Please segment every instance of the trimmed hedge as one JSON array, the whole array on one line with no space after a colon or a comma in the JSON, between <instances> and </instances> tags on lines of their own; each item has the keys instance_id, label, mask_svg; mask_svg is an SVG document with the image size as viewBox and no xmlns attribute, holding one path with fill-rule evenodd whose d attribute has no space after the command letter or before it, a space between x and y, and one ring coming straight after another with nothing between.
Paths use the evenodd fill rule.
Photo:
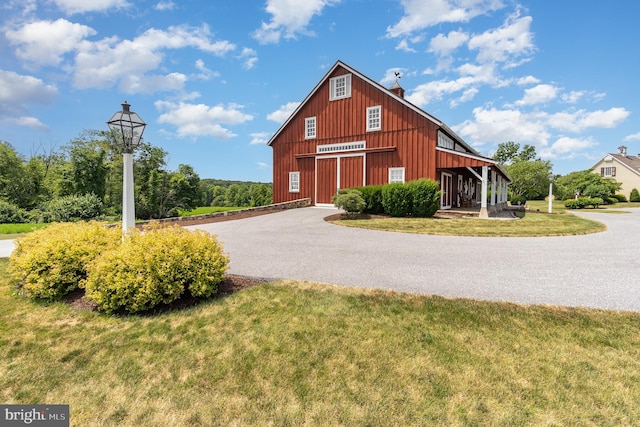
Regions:
<instances>
[{"instance_id":1,"label":"trimmed hedge","mask_svg":"<svg viewBox=\"0 0 640 427\"><path fill-rule=\"evenodd\" d=\"M588 206L592 206L593 208L597 208L604 203L602 198L596 197L592 198L586 197L581 197L577 199L569 199L565 201L565 207L569 209L582 209Z\"/></svg>"},{"instance_id":2,"label":"trimmed hedge","mask_svg":"<svg viewBox=\"0 0 640 427\"><path fill-rule=\"evenodd\" d=\"M99 309L109 313L122 310L132 313L148 310L160 304L171 303L186 293L196 297L208 297L216 293L227 269L229 261L216 237L201 230L191 231L177 226L162 228L156 224L145 228L144 232L133 230L120 246L103 254L88 266L88 274L86 282L86 296L97 304Z\"/></svg>"},{"instance_id":3,"label":"trimmed hedge","mask_svg":"<svg viewBox=\"0 0 640 427\"><path fill-rule=\"evenodd\" d=\"M78 223L63 223L53 224L45 228L34 231L17 240L17 245L9 260L9 273L20 282L23 291L29 297L51 301L58 300L71 291L82 286L87 276L86 265L103 252L118 245L121 240L121 231L116 228L107 228L104 223L92 222L88 223L80 222Z\"/></svg>"},{"instance_id":4,"label":"trimmed hedge","mask_svg":"<svg viewBox=\"0 0 640 427\"><path fill-rule=\"evenodd\" d=\"M409 182L407 185L412 195L412 215L416 217L432 217L437 211L439 209L441 192L439 190L439 186L437 182L429 179L421 179Z\"/></svg>"},{"instance_id":5,"label":"trimmed hedge","mask_svg":"<svg viewBox=\"0 0 640 427\"><path fill-rule=\"evenodd\" d=\"M382 191L382 202L385 212L389 215L395 217L406 217L412 213L412 196L410 187L404 183L390 183L383 186Z\"/></svg>"},{"instance_id":6,"label":"trimmed hedge","mask_svg":"<svg viewBox=\"0 0 640 427\"><path fill-rule=\"evenodd\" d=\"M382 185L369 185L371 186L358 187L354 189L357 190L361 193L366 205L362 213L373 214L385 214L384 208L382 202Z\"/></svg>"},{"instance_id":7,"label":"trimmed hedge","mask_svg":"<svg viewBox=\"0 0 640 427\"><path fill-rule=\"evenodd\" d=\"M640 202L640 192L635 188L634 187L631 191L629 201L632 202Z\"/></svg>"}]
</instances>

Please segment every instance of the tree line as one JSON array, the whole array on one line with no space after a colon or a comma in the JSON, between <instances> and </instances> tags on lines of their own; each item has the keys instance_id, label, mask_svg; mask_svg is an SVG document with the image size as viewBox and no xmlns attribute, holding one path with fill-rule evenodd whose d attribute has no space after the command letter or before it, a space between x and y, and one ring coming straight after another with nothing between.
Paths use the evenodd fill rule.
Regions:
<instances>
[{"instance_id":1,"label":"tree line","mask_svg":"<svg viewBox=\"0 0 640 427\"><path fill-rule=\"evenodd\" d=\"M96 216L113 217L120 216L122 209L122 148L104 131L85 131L58 150L39 148L29 158L17 152L9 142L0 140L0 213L9 210L22 212L20 217L34 221L61 220L55 213L65 209L76 209L69 219L85 219ZM134 176L136 217L140 219L154 219L178 216L178 210L187 211L200 206L257 206L271 203L272 195L271 184L201 179L191 165L181 163L176 170L168 170L166 162L167 151L143 141L134 152Z\"/></svg>"},{"instance_id":2,"label":"tree line","mask_svg":"<svg viewBox=\"0 0 640 427\"><path fill-rule=\"evenodd\" d=\"M512 180L509 186L510 197L521 197L527 200L541 200L548 196L549 190L549 176L552 175L554 180L554 196L561 201L579 196L595 198L600 198L606 203L613 203L617 200L614 196L620 188L621 184L612 179L602 177L590 170L578 171L562 176L552 174L552 163L537 157L536 150L533 146L526 144L522 147L517 143L511 141L499 144L493 158L506 169Z\"/></svg>"}]
</instances>

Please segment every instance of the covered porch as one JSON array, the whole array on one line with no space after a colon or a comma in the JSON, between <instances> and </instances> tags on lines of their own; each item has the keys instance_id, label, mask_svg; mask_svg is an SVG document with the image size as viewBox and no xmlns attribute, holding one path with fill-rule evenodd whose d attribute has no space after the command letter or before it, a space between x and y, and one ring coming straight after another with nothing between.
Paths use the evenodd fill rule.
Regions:
<instances>
[{"instance_id":1,"label":"covered porch","mask_svg":"<svg viewBox=\"0 0 640 427\"><path fill-rule=\"evenodd\" d=\"M486 218L506 208L508 199L508 186L510 179L504 170L492 159L444 149L438 147L437 172L440 183L441 197L440 210L469 209L478 212L478 217Z\"/></svg>"}]
</instances>

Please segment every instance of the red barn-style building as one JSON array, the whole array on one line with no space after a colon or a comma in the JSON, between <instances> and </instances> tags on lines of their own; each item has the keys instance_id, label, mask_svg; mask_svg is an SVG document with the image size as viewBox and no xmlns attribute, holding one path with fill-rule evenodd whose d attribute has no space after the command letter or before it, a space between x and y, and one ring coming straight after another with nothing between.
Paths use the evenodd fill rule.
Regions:
<instances>
[{"instance_id":1,"label":"red barn-style building","mask_svg":"<svg viewBox=\"0 0 640 427\"><path fill-rule=\"evenodd\" d=\"M493 159L480 155L441 121L404 99L404 91L396 82L389 90L339 60L328 72L268 142L273 149L273 190L274 204L309 197L314 205L332 205L331 198L339 189L429 178L440 182L442 210L457 207L480 207L480 216L488 216L489 212L501 209L506 205L509 177Z\"/></svg>"}]
</instances>

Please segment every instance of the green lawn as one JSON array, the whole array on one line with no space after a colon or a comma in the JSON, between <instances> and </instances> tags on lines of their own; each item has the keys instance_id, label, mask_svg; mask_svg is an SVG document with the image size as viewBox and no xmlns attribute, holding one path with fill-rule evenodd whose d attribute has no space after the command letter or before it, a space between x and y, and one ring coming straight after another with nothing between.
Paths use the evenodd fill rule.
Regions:
<instances>
[{"instance_id":1,"label":"green lawn","mask_svg":"<svg viewBox=\"0 0 640 427\"><path fill-rule=\"evenodd\" d=\"M92 426L299 425L640 425L640 314L632 313L481 302L293 282L278 282L262 285L190 308L153 316L110 316L74 309L64 304L42 305L15 294L4 274L7 261L0 259L0 401L7 403L69 403L72 425Z\"/></svg>"},{"instance_id":2,"label":"green lawn","mask_svg":"<svg viewBox=\"0 0 640 427\"><path fill-rule=\"evenodd\" d=\"M26 233L33 231L37 229L46 227L49 224L37 224L29 223L27 224L0 224L0 240L10 239L14 239Z\"/></svg>"},{"instance_id":3,"label":"green lawn","mask_svg":"<svg viewBox=\"0 0 640 427\"><path fill-rule=\"evenodd\" d=\"M207 206L203 207L199 207L193 210L189 211L185 211L179 210L179 216L189 216L207 214L221 212L237 210L244 209L243 207L220 207Z\"/></svg>"},{"instance_id":4,"label":"green lawn","mask_svg":"<svg viewBox=\"0 0 640 427\"><path fill-rule=\"evenodd\" d=\"M552 215L529 211L524 213L519 213L522 218L518 220L492 220L469 218L387 218L344 220L332 221L336 224L347 226L387 231L426 234L465 236L502 237L530 237L576 235L599 232L607 229L604 224L566 213Z\"/></svg>"}]
</instances>

